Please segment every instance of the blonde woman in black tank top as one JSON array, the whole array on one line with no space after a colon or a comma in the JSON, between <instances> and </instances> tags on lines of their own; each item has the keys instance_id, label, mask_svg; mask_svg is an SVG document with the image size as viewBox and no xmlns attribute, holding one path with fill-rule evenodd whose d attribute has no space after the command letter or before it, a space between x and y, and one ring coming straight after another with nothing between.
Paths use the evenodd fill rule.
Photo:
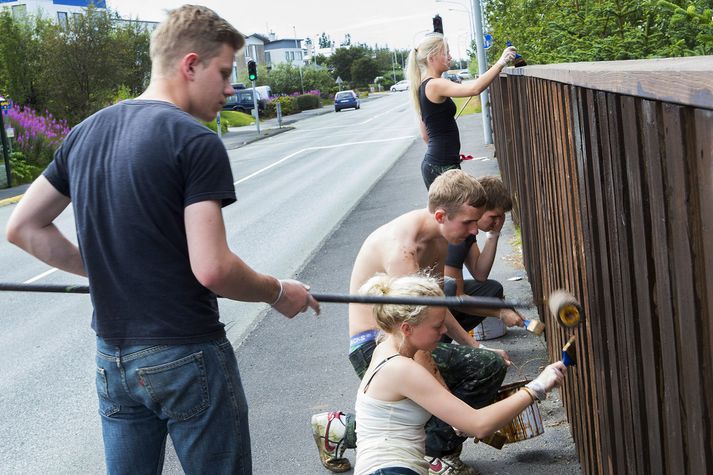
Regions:
<instances>
[{"instance_id":1,"label":"blonde woman in black tank top","mask_svg":"<svg viewBox=\"0 0 713 475\"><path fill-rule=\"evenodd\" d=\"M494 66L474 81L466 84L458 84L441 77L443 73L449 70L451 59L447 42L442 35L435 33L427 36L408 56L407 71L412 100L419 119L421 137L429 145L420 169L427 189L437 176L447 170L460 167L460 144L458 128L455 119L456 107L451 97L466 97L478 95L487 88L505 66L515 57L516 51L514 47L506 48Z\"/></svg>"}]
</instances>

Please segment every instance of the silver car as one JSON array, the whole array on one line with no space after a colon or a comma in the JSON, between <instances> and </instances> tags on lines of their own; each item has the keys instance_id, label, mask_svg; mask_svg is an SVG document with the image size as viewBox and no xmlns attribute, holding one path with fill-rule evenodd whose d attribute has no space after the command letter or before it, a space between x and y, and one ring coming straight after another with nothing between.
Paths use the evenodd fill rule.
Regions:
<instances>
[{"instance_id":1,"label":"silver car","mask_svg":"<svg viewBox=\"0 0 713 475\"><path fill-rule=\"evenodd\" d=\"M407 80L402 80L398 82L391 86L390 91L392 92L405 91L409 89L409 81Z\"/></svg>"}]
</instances>

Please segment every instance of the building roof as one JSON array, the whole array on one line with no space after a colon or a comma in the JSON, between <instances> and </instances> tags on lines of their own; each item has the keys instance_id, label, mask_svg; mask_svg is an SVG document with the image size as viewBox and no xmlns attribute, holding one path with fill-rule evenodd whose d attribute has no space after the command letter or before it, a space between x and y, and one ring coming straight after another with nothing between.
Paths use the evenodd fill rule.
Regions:
<instances>
[{"instance_id":1,"label":"building roof","mask_svg":"<svg viewBox=\"0 0 713 475\"><path fill-rule=\"evenodd\" d=\"M265 50L280 49L301 49L301 39L279 39L265 44Z\"/></svg>"}]
</instances>

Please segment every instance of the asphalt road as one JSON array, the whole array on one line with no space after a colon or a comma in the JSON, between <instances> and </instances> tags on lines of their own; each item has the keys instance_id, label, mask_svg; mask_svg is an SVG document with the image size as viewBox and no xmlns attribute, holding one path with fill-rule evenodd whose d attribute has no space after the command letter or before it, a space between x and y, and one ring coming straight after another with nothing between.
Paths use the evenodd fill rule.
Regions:
<instances>
[{"instance_id":1,"label":"asphalt road","mask_svg":"<svg viewBox=\"0 0 713 475\"><path fill-rule=\"evenodd\" d=\"M417 128L405 94L393 94L379 99L364 102L360 110L348 110L307 119L294 124L295 129L229 152L239 201L224 210L229 243L234 251L257 270L288 278L297 274L321 247L324 241L415 139ZM90 327L91 307L88 296L5 292L0 297L0 347L3 351L0 369L0 474L91 474L104 472L100 426L94 388L94 336ZM65 283L87 283L84 279L51 269L10 245L3 238L0 242L0 280L10 282ZM221 301L221 310L231 341L238 346L266 313L267 305ZM65 234L73 237L74 227L72 212L68 209L56 222ZM0 228L4 229L14 205L0 207ZM165 473L180 473L174 456L169 455ZM276 427L275 445L287 444ZM283 365L291 360L286 352ZM265 386L265 396L273 392Z\"/></svg>"}]
</instances>

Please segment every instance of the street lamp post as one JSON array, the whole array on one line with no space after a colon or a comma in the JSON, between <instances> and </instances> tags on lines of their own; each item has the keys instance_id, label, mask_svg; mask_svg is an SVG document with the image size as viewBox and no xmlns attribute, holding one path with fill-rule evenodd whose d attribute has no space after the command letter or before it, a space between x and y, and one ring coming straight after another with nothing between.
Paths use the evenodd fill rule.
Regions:
<instances>
[{"instance_id":1,"label":"street lamp post","mask_svg":"<svg viewBox=\"0 0 713 475\"><path fill-rule=\"evenodd\" d=\"M392 62L392 72L394 84L396 82L395 71L396 55L396 51L393 51Z\"/></svg>"},{"instance_id":2,"label":"street lamp post","mask_svg":"<svg viewBox=\"0 0 713 475\"><path fill-rule=\"evenodd\" d=\"M468 13L468 23L470 31L470 35L471 43L475 38L474 34L473 15L468 2L462 3L450 0L435 0L436 3L448 3L453 4L460 5L464 7L464 9L455 8L449 7L448 10L451 11L460 11Z\"/></svg>"},{"instance_id":3,"label":"street lamp post","mask_svg":"<svg viewBox=\"0 0 713 475\"><path fill-rule=\"evenodd\" d=\"M302 59L298 57L298 66L300 81L300 86L302 94L304 94L304 89L302 73L301 67ZM300 47L299 49L295 26L293 24L293 32L295 39L294 38L295 44L295 48L299 50L300 54L301 57L302 55L302 51Z\"/></svg>"}]
</instances>

